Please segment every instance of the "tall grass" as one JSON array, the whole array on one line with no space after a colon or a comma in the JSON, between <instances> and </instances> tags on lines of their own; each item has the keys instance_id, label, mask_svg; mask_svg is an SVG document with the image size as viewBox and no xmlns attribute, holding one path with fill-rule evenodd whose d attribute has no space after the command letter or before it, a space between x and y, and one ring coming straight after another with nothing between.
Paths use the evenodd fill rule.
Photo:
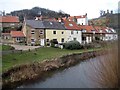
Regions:
<instances>
[{"instance_id":1,"label":"tall grass","mask_svg":"<svg viewBox=\"0 0 120 90\"><path fill-rule=\"evenodd\" d=\"M115 43L110 43L108 44L107 42L106 46L107 50L104 51L108 53L102 57L98 57L97 60L98 65L97 63L97 65L91 61L90 62L90 66L91 64L93 69L94 67L94 70L93 70L95 74L93 75L95 75L94 78L90 76L90 77L93 81L97 83L97 86L94 87L99 88L117 88L118 86L118 48L117 44L118 46L117 42L113 42Z\"/></svg>"}]
</instances>

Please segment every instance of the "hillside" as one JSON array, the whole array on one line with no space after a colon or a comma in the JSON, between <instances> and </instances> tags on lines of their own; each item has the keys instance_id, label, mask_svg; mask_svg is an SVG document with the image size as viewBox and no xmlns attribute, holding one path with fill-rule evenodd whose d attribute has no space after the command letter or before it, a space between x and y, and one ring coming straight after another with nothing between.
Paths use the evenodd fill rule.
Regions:
<instances>
[{"instance_id":1,"label":"hillside","mask_svg":"<svg viewBox=\"0 0 120 90\"><path fill-rule=\"evenodd\" d=\"M105 15L98 18L89 20L89 24L100 26L106 26L111 27L117 29L119 28L118 21L119 16L120 18L120 14L108 14L110 15Z\"/></svg>"},{"instance_id":2,"label":"hillside","mask_svg":"<svg viewBox=\"0 0 120 90\"><path fill-rule=\"evenodd\" d=\"M63 11L57 12L47 9L38 7L35 7L31 9L26 9L15 11L13 11L9 14L15 16L19 16L21 22L22 20L23 22L24 17L26 17L26 19L35 19L36 16L41 16L42 14L43 17L52 18L54 17L55 18L68 16L70 15L62 12Z\"/></svg>"}]
</instances>

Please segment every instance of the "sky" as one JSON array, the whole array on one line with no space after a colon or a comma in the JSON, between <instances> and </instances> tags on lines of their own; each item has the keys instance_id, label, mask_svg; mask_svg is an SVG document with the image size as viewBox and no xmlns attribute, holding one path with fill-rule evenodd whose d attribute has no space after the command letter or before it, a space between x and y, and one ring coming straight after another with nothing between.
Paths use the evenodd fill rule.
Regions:
<instances>
[{"instance_id":1,"label":"sky","mask_svg":"<svg viewBox=\"0 0 120 90\"><path fill-rule=\"evenodd\" d=\"M48 9L56 11L62 10L63 11L66 13L70 14L72 16L85 15L83 14L87 13L89 19L94 18L96 18L100 16L100 10L104 10L107 11L107 9L112 10L113 10L114 13L118 8L118 3L120 0L0 0L0 11L6 10L5 11L6 13L10 13L12 11L26 9L30 9L37 6L39 7Z\"/></svg>"}]
</instances>

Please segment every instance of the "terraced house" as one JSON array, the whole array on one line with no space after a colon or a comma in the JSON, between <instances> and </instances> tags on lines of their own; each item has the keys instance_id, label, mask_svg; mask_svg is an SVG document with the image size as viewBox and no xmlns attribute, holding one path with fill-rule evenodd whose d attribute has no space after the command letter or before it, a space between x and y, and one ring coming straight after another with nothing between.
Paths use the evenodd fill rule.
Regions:
<instances>
[{"instance_id":1,"label":"terraced house","mask_svg":"<svg viewBox=\"0 0 120 90\"><path fill-rule=\"evenodd\" d=\"M82 32L82 42L85 43L92 43L94 41L99 40L97 41L101 40L101 41L116 40L117 38L117 34L115 30L111 28L105 27L96 26L86 25L80 25L79 27L81 28Z\"/></svg>"},{"instance_id":2,"label":"terraced house","mask_svg":"<svg viewBox=\"0 0 120 90\"><path fill-rule=\"evenodd\" d=\"M23 29L22 30L26 38L26 44L29 45L39 45L44 46L45 44L45 28L42 22L43 21L33 20L26 20L24 23Z\"/></svg>"},{"instance_id":3,"label":"terraced house","mask_svg":"<svg viewBox=\"0 0 120 90\"><path fill-rule=\"evenodd\" d=\"M80 42L80 43L82 42L81 35L82 34L80 29L75 22L66 20L62 22L53 21L49 21L33 20L26 20L25 24L24 22L23 32L26 37L26 41L28 45L34 45L38 44L42 46L49 45L50 45L50 41L53 40L58 41L58 44L64 43L72 40L76 40Z\"/></svg>"},{"instance_id":4,"label":"terraced house","mask_svg":"<svg viewBox=\"0 0 120 90\"><path fill-rule=\"evenodd\" d=\"M57 43L62 43L66 42L66 33L64 25L61 24L61 23L53 21L48 21L32 20L26 20L26 23L24 23L23 32L26 36L26 41L28 45L33 45L40 44L41 46L50 45L50 41L53 40L55 40L59 42Z\"/></svg>"},{"instance_id":5,"label":"terraced house","mask_svg":"<svg viewBox=\"0 0 120 90\"><path fill-rule=\"evenodd\" d=\"M67 31L67 36L66 34L67 38L67 42L70 41L75 40L79 42L80 43L82 43L82 34L81 29L74 21L64 20L63 23L64 21L64 25Z\"/></svg>"}]
</instances>

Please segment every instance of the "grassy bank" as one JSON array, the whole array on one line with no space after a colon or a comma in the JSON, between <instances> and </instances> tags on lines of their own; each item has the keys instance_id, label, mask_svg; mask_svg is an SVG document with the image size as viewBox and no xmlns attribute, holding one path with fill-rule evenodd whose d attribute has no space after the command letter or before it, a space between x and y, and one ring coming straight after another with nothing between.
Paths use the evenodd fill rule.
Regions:
<instances>
[{"instance_id":1,"label":"grassy bank","mask_svg":"<svg viewBox=\"0 0 120 90\"><path fill-rule=\"evenodd\" d=\"M14 47L7 45L0 45L0 50L2 51L13 50L14 48Z\"/></svg>"},{"instance_id":2,"label":"grassy bank","mask_svg":"<svg viewBox=\"0 0 120 90\"><path fill-rule=\"evenodd\" d=\"M40 48L36 50L32 51L25 51L21 53L17 53L4 55L2 57L2 70L4 71L11 68L13 66L22 64L29 63L36 61L40 61L38 62L45 60L45 59L49 59L50 61L50 59L59 57L63 55L74 53L78 53L86 51L92 51L95 49L81 50L70 50L55 48L47 47L43 47L45 48ZM98 50L100 49L96 49L94 50Z\"/></svg>"}]
</instances>

